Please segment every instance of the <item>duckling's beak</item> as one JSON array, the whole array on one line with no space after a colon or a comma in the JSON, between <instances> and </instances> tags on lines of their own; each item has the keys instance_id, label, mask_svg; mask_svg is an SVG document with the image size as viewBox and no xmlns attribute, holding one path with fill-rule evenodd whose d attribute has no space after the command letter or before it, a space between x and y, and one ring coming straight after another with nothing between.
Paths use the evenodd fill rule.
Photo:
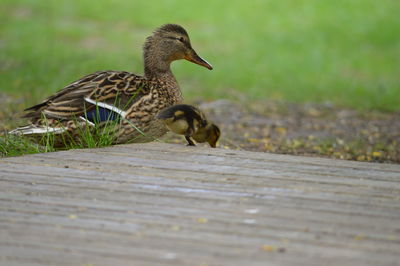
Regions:
<instances>
[{"instance_id":1,"label":"duckling's beak","mask_svg":"<svg viewBox=\"0 0 400 266\"><path fill-rule=\"evenodd\" d=\"M210 70L214 69L213 68L212 65L207 62L207 61L202 58L201 58L192 48L186 56L185 54L185 59L189 61L197 64L207 68Z\"/></svg>"},{"instance_id":2,"label":"duckling's beak","mask_svg":"<svg viewBox=\"0 0 400 266\"><path fill-rule=\"evenodd\" d=\"M216 142L209 141L209 145L213 148L216 148Z\"/></svg>"}]
</instances>

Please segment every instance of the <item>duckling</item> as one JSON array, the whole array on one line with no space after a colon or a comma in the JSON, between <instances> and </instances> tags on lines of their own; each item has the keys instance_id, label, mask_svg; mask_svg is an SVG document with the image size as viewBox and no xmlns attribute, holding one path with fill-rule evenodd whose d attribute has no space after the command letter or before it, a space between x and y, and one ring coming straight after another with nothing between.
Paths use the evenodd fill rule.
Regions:
<instances>
[{"instance_id":1,"label":"duckling","mask_svg":"<svg viewBox=\"0 0 400 266\"><path fill-rule=\"evenodd\" d=\"M193 106L185 104L179 104L166 108L157 114L156 118L157 118L163 121L168 129L177 134L184 135L188 143L188 146L196 146L192 139L193 138L196 142L201 143L208 142L211 147L215 148L218 140L220 136L220 129L214 124L208 121L203 113L197 108Z\"/></svg>"},{"instance_id":2,"label":"duckling","mask_svg":"<svg viewBox=\"0 0 400 266\"><path fill-rule=\"evenodd\" d=\"M182 26L174 24L167 24L156 29L152 35L147 38L143 47L144 67L144 77L124 71L100 71L87 75L68 85L42 102L26 109L27 113L23 117L30 119L30 124L11 131L12 134L35 135L44 135L51 132L58 136L64 134L78 139L82 128L88 127L101 126L111 120L116 121L115 138L114 144L132 142L145 142L154 140L167 132L163 123L153 117L160 111L165 108L182 102L182 93L170 67L171 63L176 60L184 59L204 67L210 70L214 68L207 61L200 57L192 47L188 34Z\"/></svg>"}]
</instances>

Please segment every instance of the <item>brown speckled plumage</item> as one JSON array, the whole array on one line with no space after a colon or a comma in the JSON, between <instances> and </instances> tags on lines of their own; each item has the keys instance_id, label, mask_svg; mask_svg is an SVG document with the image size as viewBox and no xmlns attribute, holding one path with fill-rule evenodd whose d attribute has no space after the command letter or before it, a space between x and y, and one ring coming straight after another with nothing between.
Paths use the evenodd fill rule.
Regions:
<instances>
[{"instance_id":1,"label":"brown speckled plumage","mask_svg":"<svg viewBox=\"0 0 400 266\"><path fill-rule=\"evenodd\" d=\"M76 135L74 131L79 127L93 126L84 118L87 113L98 108L98 104L105 104L125 114L115 129L116 137L115 143L138 142L150 141L163 135L167 130L161 121L155 119L155 115L164 108L182 102L182 95L179 86L170 68L170 64L175 60L185 59L211 69L211 65L197 55L191 46L189 38L186 32L181 26L174 24L167 24L155 30L154 34L147 38L143 49L144 63L144 77L123 71L101 71L90 74L72 83L40 103L27 109L25 117L30 119L31 125L15 129L10 133L32 135L48 132L42 129L50 128L55 129L64 128L69 135Z\"/></svg>"}]
</instances>

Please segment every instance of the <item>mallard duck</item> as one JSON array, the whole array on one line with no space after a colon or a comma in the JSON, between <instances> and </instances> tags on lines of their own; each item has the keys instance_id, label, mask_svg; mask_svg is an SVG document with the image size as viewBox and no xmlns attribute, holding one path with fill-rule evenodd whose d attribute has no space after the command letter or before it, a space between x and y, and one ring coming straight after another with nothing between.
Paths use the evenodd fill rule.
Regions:
<instances>
[{"instance_id":1,"label":"mallard duck","mask_svg":"<svg viewBox=\"0 0 400 266\"><path fill-rule=\"evenodd\" d=\"M212 66L198 55L191 45L189 37L185 29L179 25L173 24L167 24L158 28L146 40L143 48L144 66L144 77L129 72L121 71L101 71L90 74L68 85L42 102L26 109L25 117L30 119L31 124L16 129L10 132L14 134L35 135L42 135L48 133L54 133L58 135L65 133L74 136L78 128L92 127L97 124L105 123L111 120L118 122L115 131L115 143L138 142L151 141L165 134L167 130L161 121L153 118L159 111L182 101L182 95L178 84L171 70L170 65L175 60L185 59L189 61L212 70Z\"/></svg>"},{"instance_id":2,"label":"mallard duck","mask_svg":"<svg viewBox=\"0 0 400 266\"><path fill-rule=\"evenodd\" d=\"M208 142L211 147L215 148L218 140L220 136L220 129L214 124L208 121L203 113L197 108L193 106L185 104L179 104L169 107L162 110L157 114L156 118L162 120L165 124L168 129L177 134L184 135L187 141L189 146L195 146L195 144L191 138L193 138L196 142L201 143Z\"/></svg>"}]
</instances>

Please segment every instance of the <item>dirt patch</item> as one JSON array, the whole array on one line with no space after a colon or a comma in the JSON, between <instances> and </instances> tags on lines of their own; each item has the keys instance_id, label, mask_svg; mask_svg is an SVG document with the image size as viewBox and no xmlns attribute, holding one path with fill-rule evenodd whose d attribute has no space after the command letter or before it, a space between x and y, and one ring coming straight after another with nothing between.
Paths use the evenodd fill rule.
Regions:
<instances>
[{"instance_id":1,"label":"dirt patch","mask_svg":"<svg viewBox=\"0 0 400 266\"><path fill-rule=\"evenodd\" d=\"M220 142L220 146L231 149L240 149L254 151L325 157L363 161L400 163L400 112L392 113L384 113L376 111L370 112L363 112L335 107L329 104L298 104L283 102L265 101L242 105L236 102L225 100L220 100L212 102L204 103L199 102L195 103L207 114L210 119L220 126L223 135ZM175 142L184 142L170 135L166 139Z\"/></svg>"}]
</instances>

